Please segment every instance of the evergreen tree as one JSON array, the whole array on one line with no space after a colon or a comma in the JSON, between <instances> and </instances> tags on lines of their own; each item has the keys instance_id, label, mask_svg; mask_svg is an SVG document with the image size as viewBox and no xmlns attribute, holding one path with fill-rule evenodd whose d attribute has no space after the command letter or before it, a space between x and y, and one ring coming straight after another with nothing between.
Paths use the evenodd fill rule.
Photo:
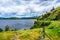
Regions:
<instances>
[{"instance_id":1,"label":"evergreen tree","mask_svg":"<svg viewBox=\"0 0 60 40\"><path fill-rule=\"evenodd\" d=\"M3 30L4 29L0 28L0 32L3 32Z\"/></svg>"},{"instance_id":2,"label":"evergreen tree","mask_svg":"<svg viewBox=\"0 0 60 40\"><path fill-rule=\"evenodd\" d=\"M10 30L8 25L5 26L5 31L9 31Z\"/></svg>"},{"instance_id":3,"label":"evergreen tree","mask_svg":"<svg viewBox=\"0 0 60 40\"><path fill-rule=\"evenodd\" d=\"M50 10L53 11L55 8L54 7Z\"/></svg>"}]
</instances>

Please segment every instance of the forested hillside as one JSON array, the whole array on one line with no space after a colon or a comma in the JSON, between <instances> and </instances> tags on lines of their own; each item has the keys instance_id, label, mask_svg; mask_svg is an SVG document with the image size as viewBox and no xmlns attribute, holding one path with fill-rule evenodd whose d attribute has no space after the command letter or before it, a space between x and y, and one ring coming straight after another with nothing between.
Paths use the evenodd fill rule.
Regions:
<instances>
[{"instance_id":1,"label":"forested hillside","mask_svg":"<svg viewBox=\"0 0 60 40\"><path fill-rule=\"evenodd\" d=\"M54 20L52 21L56 20L60 20L60 7L56 8L54 8L49 12L45 12L47 13L43 15L38 17L37 20L48 20L46 21L52 20L50 21Z\"/></svg>"},{"instance_id":2,"label":"forested hillside","mask_svg":"<svg viewBox=\"0 0 60 40\"><path fill-rule=\"evenodd\" d=\"M39 28L44 25L47 26L51 25L52 28L55 27L55 25L58 26L56 25L60 26L60 23L57 22L60 22L60 7L57 8L53 8L50 12L46 12L45 14L38 17L34 24L31 28L31 29L35 28ZM52 26L53 26L54 27L52 27Z\"/></svg>"},{"instance_id":3,"label":"forested hillside","mask_svg":"<svg viewBox=\"0 0 60 40\"><path fill-rule=\"evenodd\" d=\"M48 35L50 35L51 38L52 36L52 40L60 40L59 36L60 38L60 7L56 8L53 8L50 12L46 12L46 14L39 16L32 27L30 28L33 29L41 28L45 27L45 30Z\"/></svg>"},{"instance_id":4,"label":"forested hillside","mask_svg":"<svg viewBox=\"0 0 60 40\"><path fill-rule=\"evenodd\" d=\"M51 38L52 36L52 40L60 40L59 36L60 38L60 7L56 8L53 8L50 12L46 12L46 14L39 16L32 27L30 28L33 29L41 28L45 27L45 30L48 35L50 35Z\"/></svg>"}]
</instances>

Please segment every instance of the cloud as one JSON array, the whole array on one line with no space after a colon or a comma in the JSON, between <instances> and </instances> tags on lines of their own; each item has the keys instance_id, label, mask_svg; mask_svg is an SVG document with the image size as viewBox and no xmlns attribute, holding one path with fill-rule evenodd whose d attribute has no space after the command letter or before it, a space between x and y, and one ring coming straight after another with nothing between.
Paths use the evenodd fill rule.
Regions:
<instances>
[{"instance_id":1,"label":"cloud","mask_svg":"<svg viewBox=\"0 0 60 40\"><path fill-rule=\"evenodd\" d=\"M59 3L58 0L0 0L0 17L9 17L13 16L20 17L28 17L37 16L41 15L47 11L51 10L51 9L53 6L58 7L60 5L60 1Z\"/></svg>"}]
</instances>

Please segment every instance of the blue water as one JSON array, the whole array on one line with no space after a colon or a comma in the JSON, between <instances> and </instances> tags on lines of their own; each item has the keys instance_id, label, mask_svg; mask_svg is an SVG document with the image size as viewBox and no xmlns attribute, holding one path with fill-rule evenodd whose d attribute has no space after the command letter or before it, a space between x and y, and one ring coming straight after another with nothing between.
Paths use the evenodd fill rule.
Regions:
<instances>
[{"instance_id":1,"label":"blue water","mask_svg":"<svg viewBox=\"0 0 60 40\"><path fill-rule=\"evenodd\" d=\"M14 28L18 29L22 29L27 28L25 29L30 29L31 25L32 27L34 23L34 19L21 19L19 20L0 20L0 28L4 29L6 25L9 25L10 27L10 29L14 29Z\"/></svg>"}]
</instances>

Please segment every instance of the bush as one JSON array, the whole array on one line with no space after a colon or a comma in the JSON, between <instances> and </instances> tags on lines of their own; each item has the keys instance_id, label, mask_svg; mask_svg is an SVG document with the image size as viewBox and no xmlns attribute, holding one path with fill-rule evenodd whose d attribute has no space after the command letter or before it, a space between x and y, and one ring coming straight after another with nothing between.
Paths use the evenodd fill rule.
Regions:
<instances>
[{"instance_id":1,"label":"bush","mask_svg":"<svg viewBox=\"0 0 60 40\"><path fill-rule=\"evenodd\" d=\"M9 31L10 30L8 25L5 26L5 31Z\"/></svg>"},{"instance_id":2,"label":"bush","mask_svg":"<svg viewBox=\"0 0 60 40\"><path fill-rule=\"evenodd\" d=\"M3 30L4 29L0 28L0 32L3 32Z\"/></svg>"},{"instance_id":3,"label":"bush","mask_svg":"<svg viewBox=\"0 0 60 40\"><path fill-rule=\"evenodd\" d=\"M41 22L41 26L46 26L50 25L51 22Z\"/></svg>"},{"instance_id":4,"label":"bush","mask_svg":"<svg viewBox=\"0 0 60 40\"><path fill-rule=\"evenodd\" d=\"M53 29L55 27L49 27L49 29Z\"/></svg>"},{"instance_id":5,"label":"bush","mask_svg":"<svg viewBox=\"0 0 60 40\"><path fill-rule=\"evenodd\" d=\"M15 31L19 30L15 28L10 31Z\"/></svg>"},{"instance_id":6,"label":"bush","mask_svg":"<svg viewBox=\"0 0 60 40\"><path fill-rule=\"evenodd\" d=\"M48 26L52 23L50 22L44 22L40 21L42 22L36 21L35 21L34 25L29 29L40 28L46 26Z\"/></svg>"}]
</instances>

